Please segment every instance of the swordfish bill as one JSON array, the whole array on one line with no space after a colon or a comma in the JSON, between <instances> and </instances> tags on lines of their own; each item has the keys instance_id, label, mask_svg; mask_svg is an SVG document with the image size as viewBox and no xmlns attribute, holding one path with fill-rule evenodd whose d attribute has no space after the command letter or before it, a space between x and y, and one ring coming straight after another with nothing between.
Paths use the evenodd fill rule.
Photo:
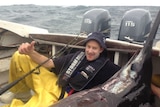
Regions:
<instances>
[{"instance_id":1,"label":"swordfish bill","mask_svg":"<svg viewBox=\"0 0 160 107\"><path fill-rule=\"evenodd\" d=\"M151 30L146 42L143 47L140 51L135 53L125 66L122 67L119 71L103 84L100 85L91 89L86 90L79 92L78 92L59 101L55 104L54 103L53 107L150 107L150 103L149 105L150 100L151 88L150 89L152 70L152 63L151 52L154 38L155 38L160 22L160 10L154 22Z\"/></svg>"}]
</instances>

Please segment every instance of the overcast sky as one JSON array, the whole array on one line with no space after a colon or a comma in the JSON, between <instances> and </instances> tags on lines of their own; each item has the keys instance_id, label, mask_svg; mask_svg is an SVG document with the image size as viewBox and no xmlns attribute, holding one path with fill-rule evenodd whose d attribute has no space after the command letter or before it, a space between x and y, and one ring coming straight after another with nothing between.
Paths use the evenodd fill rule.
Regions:
<instances>
[{"instance_id":1,"label":"overcast sky","mask_svg":"<svg viewBox=\"0 0 160 107\"><path fill-rule=\"evenodd\" d=\"M43 5L53 5L68 6L79 5L94 6L160 6L159 0L1 0L0 5L6 5L21 4L28 4Z\"/></svg>"}]
</instances>

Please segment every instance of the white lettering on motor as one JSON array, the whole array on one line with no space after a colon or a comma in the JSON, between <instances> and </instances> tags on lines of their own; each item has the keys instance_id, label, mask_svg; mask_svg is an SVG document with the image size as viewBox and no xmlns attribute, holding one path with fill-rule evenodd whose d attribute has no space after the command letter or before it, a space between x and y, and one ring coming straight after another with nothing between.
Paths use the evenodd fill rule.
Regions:
<instances>
[{"instance_id":1,"label":"white lettering on motor","mask_svg":"<svg viewBox=\"0 0 160 107\"><path fill-rule=\"evenodd\" d=\"M130 27L135 27L135 23L132 21L125 21L125 26Z\"/></svg>"},{"instance_id":2,"label":"white lettering on motor","mask_svg":"<svg viewBox=\"0 0 160 107\"><path fill-rule=\"evenodd\" d=\"M84 23L91 24L92 22L92 20L88 18L85 18L84 21Z\"/></svg>"}]
</instances>

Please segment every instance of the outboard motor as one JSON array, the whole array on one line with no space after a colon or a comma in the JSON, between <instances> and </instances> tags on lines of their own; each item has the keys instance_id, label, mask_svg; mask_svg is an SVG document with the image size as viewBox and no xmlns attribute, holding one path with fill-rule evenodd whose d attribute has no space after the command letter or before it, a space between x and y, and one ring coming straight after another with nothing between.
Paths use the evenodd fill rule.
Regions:
<instances>
[{"instance_id":1,"label":"outboard motor","mask_svg":"<svg viewBox=\"0 0 160 107\"><path fill-rule=\"evenodd\" d=\"M98 31L103 33L106 37L106 38L108 37L109 39L110 35L111 21L111 17L109 12L107 11L109 10L101 9L93 9L91 10L90 10L84 13L83 21L82 21L80 33L83 34L84 34L88 35L89 33Z\"/></svg>"},{"instance_id":2,"label":"outboard motor","mask_svg":"<svg viewBox=\"0 0 160 107\"><path fill-rule=\"evenodd\" d=\"M151 16L149 12L149 11L142 9L133 9L131 10L130 10L125 13L121 22L121 26L120 27L118 39L120 40L136 43L143 44L145 41L147 37L147 35L150 31L152 21Z\"/></svg>"}]
</instances>

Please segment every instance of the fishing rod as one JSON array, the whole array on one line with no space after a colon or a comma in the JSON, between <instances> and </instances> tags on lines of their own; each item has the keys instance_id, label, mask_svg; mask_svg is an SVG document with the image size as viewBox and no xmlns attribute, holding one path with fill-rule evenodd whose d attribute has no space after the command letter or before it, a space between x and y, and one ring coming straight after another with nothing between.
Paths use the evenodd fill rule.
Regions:
<instances>
[{"instance_id":1,"label":"fishing rod","mask_svg":"<svg viewBox=\"0 0 160 107\"><path fill-rule=\"evenodd\" d=\"M53 55L48 58L47 57L47 61L46 59L45 61L41 63L33 69L21 77L14 81L10 83L2 88L1 87L0 94L1 95L8 90L18 83L20 81L26 77L31 74L36 70L38 69L52 58L55 57L61 53L63 53L68 49L70 44L75 44L78 39L79 34L78 36L77 34L77 36L62 48Z\"/></svg>"}]
</instances>

